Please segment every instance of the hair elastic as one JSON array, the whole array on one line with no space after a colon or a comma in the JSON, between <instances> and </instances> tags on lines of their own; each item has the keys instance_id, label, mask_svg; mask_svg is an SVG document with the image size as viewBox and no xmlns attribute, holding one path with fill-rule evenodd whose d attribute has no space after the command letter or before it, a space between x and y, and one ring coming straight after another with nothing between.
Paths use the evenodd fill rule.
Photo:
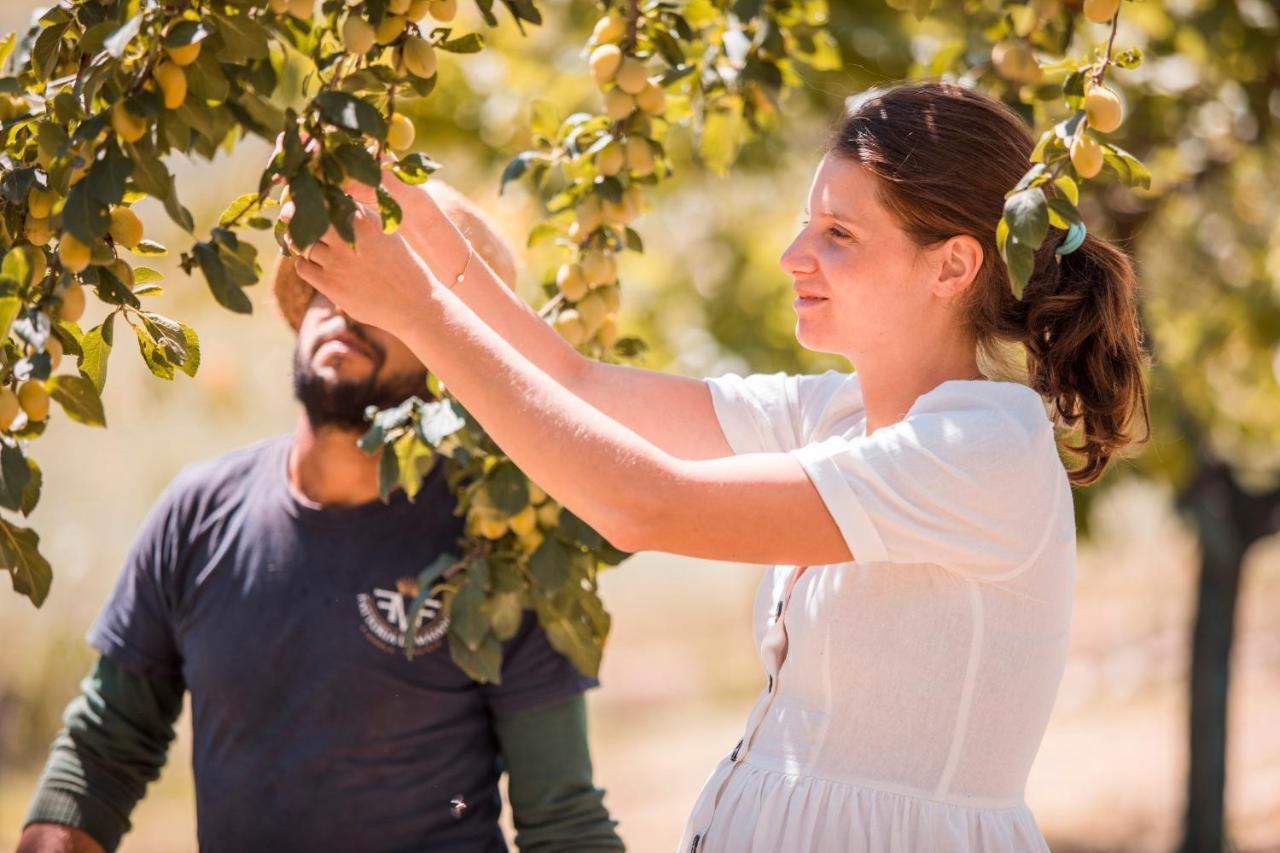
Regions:
<instances>
[{"instance_id":1,"label":"hair elastic","mask_svg":"<svg viewBox=\"0 0 1280 853\"><path fill-rule=\"evenodd\" d=\"M1055 254L1059 256L1065 255L1075 251L1082 245L1085 239L1087 232L1086 226L1081 222L1072 222L1067 232L1067 234L1060 246L1055 250Z\"/></svg>"}]
</instances>

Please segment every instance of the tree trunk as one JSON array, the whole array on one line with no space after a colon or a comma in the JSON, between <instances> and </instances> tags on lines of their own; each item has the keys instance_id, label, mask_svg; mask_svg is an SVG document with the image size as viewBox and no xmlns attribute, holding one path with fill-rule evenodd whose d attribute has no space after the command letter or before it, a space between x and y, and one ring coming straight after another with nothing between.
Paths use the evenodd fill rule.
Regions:
<instances>
[{"instance_id":1,"label":"tree trunk","mask_svg":"<svg viewBox=\"0 0 1280 853\"><path fill-rule=\"evenodd\" d=\"M1230 663L1242 567L1247 550L1258 539L1275 531L1279 492L1253 496L1241 489L1228 466L1202 451L1198 472L1181 497L1180 503L1192 515L1199 535L1201 561L1191 659L1190 696L1189 764L1182 853L1218 853L1226 848L1225 794Z\"/></svg>"}]
</instances>

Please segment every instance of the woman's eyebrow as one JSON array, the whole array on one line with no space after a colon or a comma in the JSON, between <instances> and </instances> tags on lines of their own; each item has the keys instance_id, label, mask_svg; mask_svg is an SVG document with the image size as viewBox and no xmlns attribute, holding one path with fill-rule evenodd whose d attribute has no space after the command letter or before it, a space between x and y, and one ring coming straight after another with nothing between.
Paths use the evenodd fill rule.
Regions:
<instances>
[{"instance_id":1,"label":"woman's eyebrow","mask_svg":"<svg viewBox=\"0 0 1280 853\"><path fill-rule=\"evenodd\" d=\"M851 217L849 217L837 211L827 211L825 210L821 212L823 216L836 220L848 225L853 226L856 221ZM810 213L807 204L804 209L804 216L809 219Z\"/></svg>"}]
</instances>

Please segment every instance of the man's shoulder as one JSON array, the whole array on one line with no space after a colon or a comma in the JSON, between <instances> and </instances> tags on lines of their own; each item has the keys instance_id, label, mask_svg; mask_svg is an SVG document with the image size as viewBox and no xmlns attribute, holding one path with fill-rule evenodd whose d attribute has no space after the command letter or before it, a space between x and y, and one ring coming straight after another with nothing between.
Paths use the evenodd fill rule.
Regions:
<instances>
[{"instance_id":1,"label":"man's shoulder","mask_svg":"<svg viewBox=\"0 0 1280 853\"><path fill-rule=\"evenodd\" d=\"M190 463L180 469L165 490L163 501L189 509L221 502L260 487L264 479L272 475L271 467L278 461L283 465L283 456L291 439L290 434L282 434L254 442L209 458Z\"/></svg>"}]
</instances>

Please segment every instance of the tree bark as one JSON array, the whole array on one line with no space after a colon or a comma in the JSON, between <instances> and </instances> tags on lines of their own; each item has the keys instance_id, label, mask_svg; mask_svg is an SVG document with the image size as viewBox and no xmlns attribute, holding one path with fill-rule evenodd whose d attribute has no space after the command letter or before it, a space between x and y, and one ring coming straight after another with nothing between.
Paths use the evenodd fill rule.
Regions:
<instances>
[{"instance_id":1,"label":"tree bark","mask_svg":"<svg viewBox=\"0 0 1280 853\"><path fill-rule=\"evenodd\" d=\"M1228 706L1231 656L1243 562L1251 544L1275 531L1280 511L1280 491L1253 496L1240 487L1227 464L1213 458L1202 446L1197 474L1182 494L1180 503L1191 515L1198 531L1201 554L1196 613L1192 644L1190 683L1189 763L1182 853L1218 853L1228 847L1225 814Z\"/></svg>"}]
</instances>

